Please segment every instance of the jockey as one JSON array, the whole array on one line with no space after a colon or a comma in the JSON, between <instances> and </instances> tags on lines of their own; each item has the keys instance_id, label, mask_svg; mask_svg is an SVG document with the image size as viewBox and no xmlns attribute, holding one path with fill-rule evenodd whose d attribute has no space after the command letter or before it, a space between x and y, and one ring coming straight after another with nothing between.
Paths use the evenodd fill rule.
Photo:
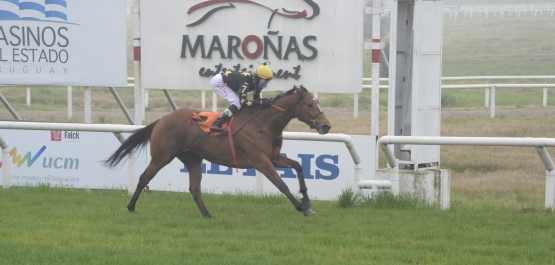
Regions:
<instances>
[{"instance_id":1,"label":"jockey","mask_svg":"<svg viewBox=\"0 0 555 265\"><path fill-rule=\"evenodd\" d=\"M226 99L231 104L218 118L210 129L213 132L221 132L225 130L222 127L223 124L229 121L233 114L240 110L242 106L271 106L271 99L261 99L260 94L261 92L273 78L273 72L265 63L258 66L252 74L248 72L227 70L227 71L217 74L213 77L210 83L212 90L221 97ZM254 92L252 101L247 99L247 92Z\"/></svg>"}]
</instances>

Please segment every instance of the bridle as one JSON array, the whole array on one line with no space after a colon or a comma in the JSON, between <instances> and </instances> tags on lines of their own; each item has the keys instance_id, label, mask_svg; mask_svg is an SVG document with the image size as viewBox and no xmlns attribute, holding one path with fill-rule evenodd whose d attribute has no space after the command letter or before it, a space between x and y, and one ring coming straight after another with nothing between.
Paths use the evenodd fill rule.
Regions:
<instances>
[{"instance_id":1,"label":"bridle","mask_svg":"<svg viewBox=\"0 0 555 265\"><path fill-rule=\"evenodd\" d=\"M298 106L304 96L308 95L310 93L303 93L305 94L298 93L296 102L286 110L276 105L275 105L273 101L271 107L277 109L286 113L287 115L285 121L286 124L291 116L291 118L296 118L305 123L312 129L316 128L316 124L315 119L320 115L324 113L323 111L319 112L308 119L300 118L293 114L293 110ZM260 126L254 122L254 117L263 109L259 109L255 114L251 116L248 120L233 131L231 128L231 124L236 116L233 116L229 124L226 129L228 135L228 139L230 146L231 151L234 164L236 168L240 168L237 160L233 138L233 134L241 129L247 123L252 120L259 128L259 131L267 135L272 138L273 137L260 128ZM281 135L278 136L273 138L280 138Z\"/></svg>"},{"instance_id":2,"label":"bridle","mask_svg":"<svg viewBox=\"0 0 555 265\"><path fill-rule=\"evenodd\" d=\"M320 112L307 119L299 117L293 114L293 110L297 107L304 97L310 93L303 93L305 94L298 93L296 102L286 110L272 103L272 107L284 112L287 114L287 118L292 117L292 118L296 118L302 122L303 122L308 125L311 129L314 129L316 125L315 119L319 116L325 112L322 111Z\"/></svg>"}]
</instances>

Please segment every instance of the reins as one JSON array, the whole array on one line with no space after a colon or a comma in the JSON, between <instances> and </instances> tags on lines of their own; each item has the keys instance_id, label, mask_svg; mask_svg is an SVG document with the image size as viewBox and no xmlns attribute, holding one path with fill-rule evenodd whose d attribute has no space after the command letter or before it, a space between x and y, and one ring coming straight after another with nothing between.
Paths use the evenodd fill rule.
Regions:
<instances>
[{"instance_id":1,"label":"reins","mask_svg":"<svg viewBox=\"0 0 555 265\"><path fill-rule=\"evenodd\" d=\"M300 118L293 114L293 109L297 107L297 106L301 101L303 97L310 93L306 93L304 94L299 94L297 97L297 101L287 110L279 106L273 104L269 106L274 108L287 114L285 121L286 122L288 121L290 116L298 119L308 125L312 130L315 126L315 122L314 119L320 115L324 113L323 111L319 112L309 119ZM234 130L232 130L231 125L235 117L233 116L228 125L226 129L228 135L228 139L230 146L234 164L236 168L239 168L236 154L234 145L233 134L237 132L241 129L248 123L256 117L260 113L262 109L260 109L252 115L249 119ZM258 124L259 130L269 136L269 135L262 130Z\"/></svg>"}]
</instances>

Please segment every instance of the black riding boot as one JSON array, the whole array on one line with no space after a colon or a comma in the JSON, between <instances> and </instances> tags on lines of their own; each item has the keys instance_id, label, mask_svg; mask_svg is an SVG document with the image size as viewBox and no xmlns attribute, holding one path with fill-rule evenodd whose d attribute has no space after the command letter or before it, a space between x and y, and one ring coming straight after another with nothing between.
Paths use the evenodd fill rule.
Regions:
<instances>
[{"instance_id":1,"label":"black riding boot","mask_svg":"<svg viewBox=\"0 0 555 265\"><path fill-rule=\"evenodd\" d=\"M230 117L224 113L222 113L210 128L210 131L213 132L222 132L226 129L222 128L222 125L230 120Z\"/></svg>"}]
</instances>

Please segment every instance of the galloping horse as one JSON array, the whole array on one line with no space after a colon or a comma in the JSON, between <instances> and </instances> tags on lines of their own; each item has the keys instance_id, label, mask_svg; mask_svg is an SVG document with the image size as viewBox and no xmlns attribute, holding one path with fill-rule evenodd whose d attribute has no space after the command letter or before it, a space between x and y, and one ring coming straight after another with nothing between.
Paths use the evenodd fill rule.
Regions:
<instances>
[{"instance_id":1,"label":"galloping horse","mask_svg":"<svg viewBox=\"0 0 555 265\"><path fill-rule=\"evenodd\" d=\"M141 192L154 177L158 171L177 157L189 169L189 189L202 215L207 218L212 218L204 204L201 195L202 163L203 159L224 166L240 168L254 168L266 176L292 203L297 210L307 216L315 213L310 207L310 203L301 165L296 161L288 158L280 153L283 141L282 134L285 127L293 118L297 118L322 134L328 133L331 126L320 107L318 101L303 86L297 87L277 96L273 99L271 107L264 107L243 108L236 114L228 133L232 132L234 147L233 151L229 142L229 135L211 136L188 119L191 114L201 112L198 110L183 108L175 111L167 115L143 128L136 130L107 160L103 161L105 166L113 168L131 153L143 147L150 141L150 150L151 160L145 171L141 175L135 192L128 206L128 211L134 211L136 203ZM295 198L276 171L275 167L292 168L296 171L302 196L302 203Z\"/></svg>"}]
</instances>

